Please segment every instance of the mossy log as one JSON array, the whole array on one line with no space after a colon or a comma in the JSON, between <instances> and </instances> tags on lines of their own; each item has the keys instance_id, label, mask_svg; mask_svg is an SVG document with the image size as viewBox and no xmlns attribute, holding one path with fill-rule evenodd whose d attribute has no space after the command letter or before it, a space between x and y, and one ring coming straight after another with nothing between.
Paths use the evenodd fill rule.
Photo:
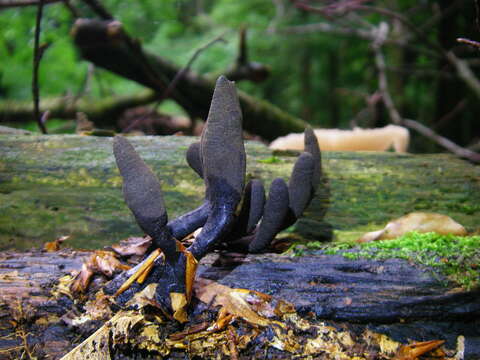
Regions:
<instances>
[{"instance_id":1,"label":"mossy log","mask_svg":"<svg viewBox=\"0 0 480 360\"><path fill-rule=\"evenodd\" d=\"M85 113L89 119L96 124L102 124L111 128L117 127L117 121L120 115L126 110L135 107L151 103L158 99L158 95L152 90L146 89L134 95L113 96L93 101L90 99L82 98L75 100L71 98L62 98L40 99L40 112L50 111L50 118L71 119L75 119L77 112ZM21 123L35 120L33 108L33 102L29 101L11 100L0 101L0 122L7 123Z\"/></svg>"},{"instance_id":2,"label":"mossy log","mask_svg":"<svg viewBox=\"0 0 480 360\"><path fill-rule=\"evenodd\" d=\"M166 92L175 77L176 83L174 88L169 90L169 97L178 103L193 118L207 118L209 108L215 84L215 79L210 79L189 71L184 72L182 76L176 77L182 68L170 63L163 58L144 50L139 42L132 39L122 27L121 22L84 19L79 19L75 24L72 30L74 42L83 58L95 64L121 76L139 83L161 94ZM304 121L287 113L270 103L250 96L239 90L239 99L244 116L243 129L271 141L280 136L293 132L303 132L306 125ZM102 127L101 122L96 123Z\"/></svg>"},{"instance_id":3,"label":"mossy log","mask_svg":"<svg viewBox=\"0 0 480 360\"><path fill-rule=\"evenodd\" d=\"M400 260L347 260L340 256L328 256L319 253L295 258L275 254L239 256L211 254L202 260L198 275L234 287L242 287L260 291L292 301L300 313L323 320L355 322L388 334L399 341L446 339L449 348L456 348L457 336L462 335L466 358L476 359L480 354L478 323L480 313L478 289L467 291L445 286L446 280L428 269ZM40 245L62 235L72 235L66 242L71 247L97 249L133 235L141 235L122 198L120 178L112 155L112 139L80 136L40 136L0 135L0 193L2 210L0 214L0 236L2 248L24 249ZM448 214L471 230L478 226L480 191L480 168L449 155L402 155L391 153L329 153L323 153L323 167L328 179L330 206L324 218L325 196L315 199L302 220L289 230L288 236L310 240L324 239L332 228L337 236L351 238L367 230L381 227L389 220L415 210L440 212ZM64 250L56 253L32 252L3 252L0 256L0 318L24 321L30 334L26 339L11 335L17 322L7 322L0 329L0 350L28 345L55 358L68 351L79 334L77 329L70 329L60 318L71 308L72 302L64 296L53 300L50 293L59 277L79 268L89 252ZM181 214L201 203L203 194L203 183L187 165L184 156L187 146L197 139L188 137L132 137L132 142L140 154L160 177L170 218ZM296 157L286 153L274 155L262 144L247 142L247 174L261 178L267 185L277 176L288 178ZM80 337L86 337L99 324L89 324Z\"/></svg>"},{"instance_id":4,"label":"mossy log","mask_svg":"<svg viewBox=\"0 0 480 360\"><path fill-rule=\"evenodd\" d=\"M11 135L0 135L0 202L2 209L0 213L0 249L26 249L39 246L60 236L70 235L69 247L95 249L141 233L123 200L121 189L121 179L115 164L112 151L112 139L70 135L33 136ZM323 195L314 200L301 219L290 231L290 236L307 240L324 240L330 236L333 229L335 235L342 238L353 238L367 231L382 228L388 221L413 211L429 211L447 214L471 230L477 229L480 212L480 168L449 155L402 155L391 153L370 153L326 152L322 155L324 171L328 179L328 189L322 188ZM202 180L188 167L185 158L186 149L197 138L189 137L132 137L132 142L140 154L160 177L170 219L176 217L200 205L203 199L204 188ZM272 152L262 144L247 141L247 175L262 179L267 188L275 176L288 179L296 157L285 153L272 156ZM326 205L326 192L330 193L328 213L323 217Z\"/></svg>"}]
</instances>

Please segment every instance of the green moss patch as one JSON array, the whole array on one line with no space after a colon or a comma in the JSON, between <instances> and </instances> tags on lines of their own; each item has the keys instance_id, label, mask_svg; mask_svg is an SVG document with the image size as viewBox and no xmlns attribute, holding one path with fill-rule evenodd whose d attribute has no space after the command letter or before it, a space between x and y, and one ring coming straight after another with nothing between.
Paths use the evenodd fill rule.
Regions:
<instances>
[{"instance_id":1,"label":"green moss patch","mask_svg":"<svg viewBox=\"0 0 480 360\"><path fill-rule=\"evenodd\" d=\"M327 254L341 254L345 257L353 260L361 258L375 259L379 260L393 258L399 258L436 269L450 280L468 289L480 287L480 236L467 236L463 237L450 235L442 235L435 233L422 233L412 232L396 239L360 244L350 242L342 242L325 248L325 244L309 243L308 249L323 247Z\"/></svg>"},{"instance_id":2,"label":"green moss patch","mask_svg":"<svg viewBox=\"0 0 480 360\"><path fill-rule=\"evenodd\" d=\"M268 164L274 164L282 162L283 161L279 158L275 156L272 156L265 159L263 159L257 160L261 163Z\"/></svg>"}]
</instances>

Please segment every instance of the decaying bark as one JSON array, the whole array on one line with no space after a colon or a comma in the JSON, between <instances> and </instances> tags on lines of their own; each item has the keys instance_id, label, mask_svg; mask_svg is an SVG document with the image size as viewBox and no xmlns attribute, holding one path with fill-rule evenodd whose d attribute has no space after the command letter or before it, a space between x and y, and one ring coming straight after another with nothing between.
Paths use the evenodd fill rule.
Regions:
<instances>
[{"instance_id":1,"label":"decaying bark","mask_svg":"<svg viewBox=\"0 0 480 360\"><path fill-rule=\"evenodd\" d=\"M468 292L446 287L442 278L432 274L430 270L416 266L402 260L373 261L360 260L352 261L339 256L329 256L318 254L295 258L272 254L239 256L235 254L210 254L203 259L198 272L199 278L212 279L229 286L256 290L293 303L300 314L316 321L332 320L348 329L363 329L367 323L370 328L387 334L398 341L444 339L448 349L456 349L460 334L465 348L465 359L476 359L480 354L478 343L478 321L480 313L479 290ZM13 329L28 325L33 330L28 337L28 346L36 349L36 353L47 353L52 358L58 358L73 348L72 341L77 343L98 328L99 324L94 322L76 326L68 325L72 307L72 299L62 293L56 285L60 277L80 269L82 263L91 253L66 249L50 253L36 251L21 253L7 252L0 254L0 318L15 322L2 321L4 325L0 330L0 351L24 346L20 332L13 334ZM92 282L91 287L97 288L102 280L102 275ZM353 327L341 321L358 324Z\"/></svg>"},{"instance_id":2,"label":"decaying bark","mask_svg":"<svg viewBox=\"0 0 480 360\"><path fill-rule=\"evenodd\" d=\"M109 70L119 75L137 82L156 91L159 95L165 91L180 69L159 56L154 55L144 50L139 42L132 39L123 28L121 23L117 21L105 21L81 19L76 22L72 31L75 43L83 57L96 65ZM244 116L243 126L244 130L260 136L268 140L272 140L279 136L294 132L302 132L306 125L303 121L284 112L270 103L256 99L244 93L239 92L240 103ZM198 118L206 119L214 88L214 81L188 71L184 76L179 79L175 88L169 96L184 108L192 118Z\"/></svg>"}]
</instances>

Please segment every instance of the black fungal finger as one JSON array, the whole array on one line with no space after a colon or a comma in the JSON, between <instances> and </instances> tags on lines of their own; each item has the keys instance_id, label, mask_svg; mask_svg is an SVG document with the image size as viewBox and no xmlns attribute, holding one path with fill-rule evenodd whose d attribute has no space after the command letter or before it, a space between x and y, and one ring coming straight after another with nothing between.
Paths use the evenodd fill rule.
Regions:
<instances>
[{"instance_id":1,"label":"black fungal finger","mask_svg":"<svg viewBox=\"0 0 480 360\"><path fill-rule=\"evenodd\" d=\"M268 246L280 230L283 224L289 208L289 193L287 185L284 180L280 178L276 178L271 184L268 197L265 206L262 219L255 236L249 246L249 252L256 253L261 251L268 247Z\"/></svg>"},{"instance_id":2,"label":"black fungal finger","mask_svg":"<svg viewBox=\"0 0 480 360\"><path fill-rule=\"evenodd\" d=\"M246 229L246 233L250 233L256 228L258 221L262 218L265 202L265 192L264 187L261 181L257 179L251 180L250 208L249 212L248 221Z\"/></svg>"},{"instance_id":3,"label":"black fungal finger","mask_svg":"<svg viewBox=\"0 0 480 360\"><path fill-rule=\"evenodd\" d=\"M167 224L173 237L180 240L182 239L204 225L208 217L211 210L209 202L204 202L202 205L195 209L172 220Z\"/></svg>"},{"instance_id":4,"label":"black fungal finger","mask_svg":"<svg viewBox=\"0 0 480 360\"><path fill-rule=\"evenodd\" d=\"M189 147L186 154L186 158L187 162L192 169L201 177L199 178L203 178L203 174L202 163L200 148L201 147L200 142L195 142L197 143L192 143Z\"/></svg>"},{"instance_id":5,"label":"black fungal finger","mask_svg":"<svg viewBox=\"0 0 480 360\"><path fill-rule=\"evenodd\" d=\"M211 212L202 230L189 249L197 260L204 256L218 242L228 234L231 230L235 220L235 211L240 201L244 188L245 177L246 157L243 140L242 121L242 115L236 90L234 83L229 81L226 77L220 76L216 84L207 121L201 139L201 153L203 176L206 187L206 199L211 203Z\"/></svg>"},{"instance_id":6,"label":"black fungal finger","mask_svg":"<svg viewBox=\"0 0 480 360\"><path fill-rule=\"evenodd\" d=\"M313 192L315 193L320 182L322 174L321 153L317 138L312 128L307 126L304 133L304 151L309 153L313 156L314 167L312 179L312 184Z\"/></svg>"},{"instance_id":7,"label":"black fungal finger","mask_svg":"<svg viewBox=\"0 0 480 360\"><path fill-rule=\"evenodd\" d=\"M262 215L265 202L265 193L263 185L261 181L257 179L254 179L249 181L245 187L242 206L238 216L234 227L232 231L232 236L236 238L242 237L252 232L255 228Z\"/></svg>"},{"instance_id":8,"label":"black fungal finger","mask_svg":"<svg viewBox=\"0 0 480 360\"><path fill-rule=\"evenodd\" d=\"M131 144L126 138L119 136L115 136L113 143L113 150L117 165L123 180L123 192L126 203L132 212L140 228L147 234L151 236L157 246L164 252L166 257L175 257L176 244L171 237L166 226L168 218L162 195L160 184L156 176L140 157Z\"/></svg>"},{"instance_id":9,"label":"black fungal finger","mask_svg":"<svg viewBox=\"0 0 480 360\"><path fill-rule=\"evenodd\" d=\"M239 201L244 188L246 160L243 140L242 121L242 115L236 90L234 83L229 81L226 77L220 76L217 81L206 125L201 138L201 156L203 164L203 173L207 190L207 199L215 202L226 195L225 191L232 190L239 198L235 201Z\"/></svg>"},{"instance_id":10,"label":"black fungal finger","mask_svg":"<svg viewBox=\"0 0 480 360\"><path fill-rule=\"evenodd\" d=\"M290 207L297 219L300 217L312 198L313 193L312 190L312 181L314 170L314 160L312 155L307 152L303 152L296 161L288 184Z\"/></svg>"}]
</instances>

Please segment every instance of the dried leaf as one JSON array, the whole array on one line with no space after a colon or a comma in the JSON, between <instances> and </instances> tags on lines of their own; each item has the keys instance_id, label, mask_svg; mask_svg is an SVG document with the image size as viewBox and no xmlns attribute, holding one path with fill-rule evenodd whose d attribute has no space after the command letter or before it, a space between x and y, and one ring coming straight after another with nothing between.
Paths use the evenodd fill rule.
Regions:
<instances>
[{"instance_id":1,"label":"dried leaf","mask_svg":"<svg viewBox=\"0 0 480 360\"><path fill-rule=\"evenodd\" d=\"M213 281L201 278L195 284L195 291L196 295L202 302L216 306L220 305L230 314L243 319L250 323L262 326L267 326L272 323L272 321L259 315L254 309L252 305L252 301L258 302L267 301L266 298L270 298L268 295L244 289L233 289L227 286L222 285Z\"/></svg>"},{"instance_id":2,"label":"dried leaf","mask_svg":"<svg viewBox=\"0 0 480 360\"><path fill-rule=\"evenodd\" d=\"M465 228L460 224L456 222L451 218L445 215L435 213L413 212L389 222L384 229L367 233L362 236L357 242L367 242L388 239L393 239L401 236L408 232L415 231L422 233L431 232L435 232L441 234L450 234L462 236L467 234Z\"/></svg>"},{"instance_id":3,"label":"dried leaf","mask_svg":"<svg viewBox=\"0 0 480 360\"><path fill-rule=\"evenodd\" d=\"M61 244L71 236L62 236L51 242L46 242L43 249L48 252L52 252L59 251L61 247Z\"/></svg>"},{"instance_id":4,"label":"dried leaf","mask_svg":"<svg viewBox=\"0 0 480 360\"><path fill-rule=\"evenodd\" d=\"M101 327L93 334L67 354L60 360L78 360L82 359L99 360L107 360L111 359L110 349L115 345L116 339L128 339L132 328L143 321L144 316L130 311L120 311L110 320Z\"/></svg>"},{"instance_id":5,"label":"dried leaf","mask_svg":"<svg viewBox=\"0 0 480 360\"><path fill-rule=\"evenodd\" d=\"M94 273L90 266L89 268L88 263L84 263L83 262L81 271L78 273L74 280L70 285L70 289L71 293L76 294L85 292L88 287L89 284Z\"/></svg>"},{"instance_id":6,"label":"dried leaf","mask_svg":"<svg viewBox=\"0 0 480 360\"><path fill-rule=\"evenodd\" d=\"M414 343L407 345L402 345L399 349L393 360L417 360L419 356L427 353L435 349L441 345L446 341L443 340L431 340L433 341L419 342Z\"/></svg>"},{"instance_id":7,"label":"dried leaf","mask_svg":"<svg viewBox=\"0 0 480 360\"><path fill-rule=\"evenodd\" d=\"M147 285L142 291L135 293L133 297L126 304L127 307L133 306L138 309L140 309L148 305L152 305L155 301L155 295L158 284L154 283Z\"/></svg>"},{"instance_id":8,"label":"dried leaf","mask_svg":"<svg viewBox=\"0 0 480 360\"><path fill-rule=\"evenodd\" d=\"M89 301L85 304L85 308L86 312L90 317L91 320L106 320L112 316L112 311L110 307L114 300L109 296L103 293L103 291L99 291L96 295L95 299Z\"/></svg>"},{"instance_id":9,"label":"dried leaf","mask_svg":"<svg viewBox=\"0 0 480 360\"><path fill-rule=\"evenodd\" d=\"M188 317L186 311L186 307L188 303L186 296L184 293L179 293L171 292L170 295L171 302L173 311L174 311L173 316L175 319L181 323L187 322L188 321Z\"/></svg>"},{"instance_id":10,"label":"dried leaf","mask_svg":"<svg viewBox=\"0 0 480 360\"><path fill-rule=\"evenodd\" d=\"M101 273L109 277L110 277L117 271L121 271L130 269L130 267L121 263L115 256L114 252L97 250L82 264L82 268L69 289L74 293L79 293L83 292L87 289L92 277L96 273Z\"/></svg>"},{"instance_id":11,"label":"dried leaf","mask_svg":"<svg viewBox=\"0 0 480 360\"><path fill-rule=\"evenodd\" d=\"M122 256L131 256L135 255L140 256L145 254L148 249L151 245L152 241L151 237L146 236L144 237L130 237L127 239L122 241L118 244L113 245L112 248L115 252Z\"/></svg>"},{"instance_id":12,"label":"dried leaf","mask_svg":"<svg viewBox=\"0 0 480 360\"><path fill-rule=\"evenodd\" d=\"M193 287L195 279L198 262L195 258L191 252L189 252L181 242L177 241L177 251L181 251L185 255L186 259L185 282L187 303L190 303L193 291Z\"/></svg>"}]
</instances>

